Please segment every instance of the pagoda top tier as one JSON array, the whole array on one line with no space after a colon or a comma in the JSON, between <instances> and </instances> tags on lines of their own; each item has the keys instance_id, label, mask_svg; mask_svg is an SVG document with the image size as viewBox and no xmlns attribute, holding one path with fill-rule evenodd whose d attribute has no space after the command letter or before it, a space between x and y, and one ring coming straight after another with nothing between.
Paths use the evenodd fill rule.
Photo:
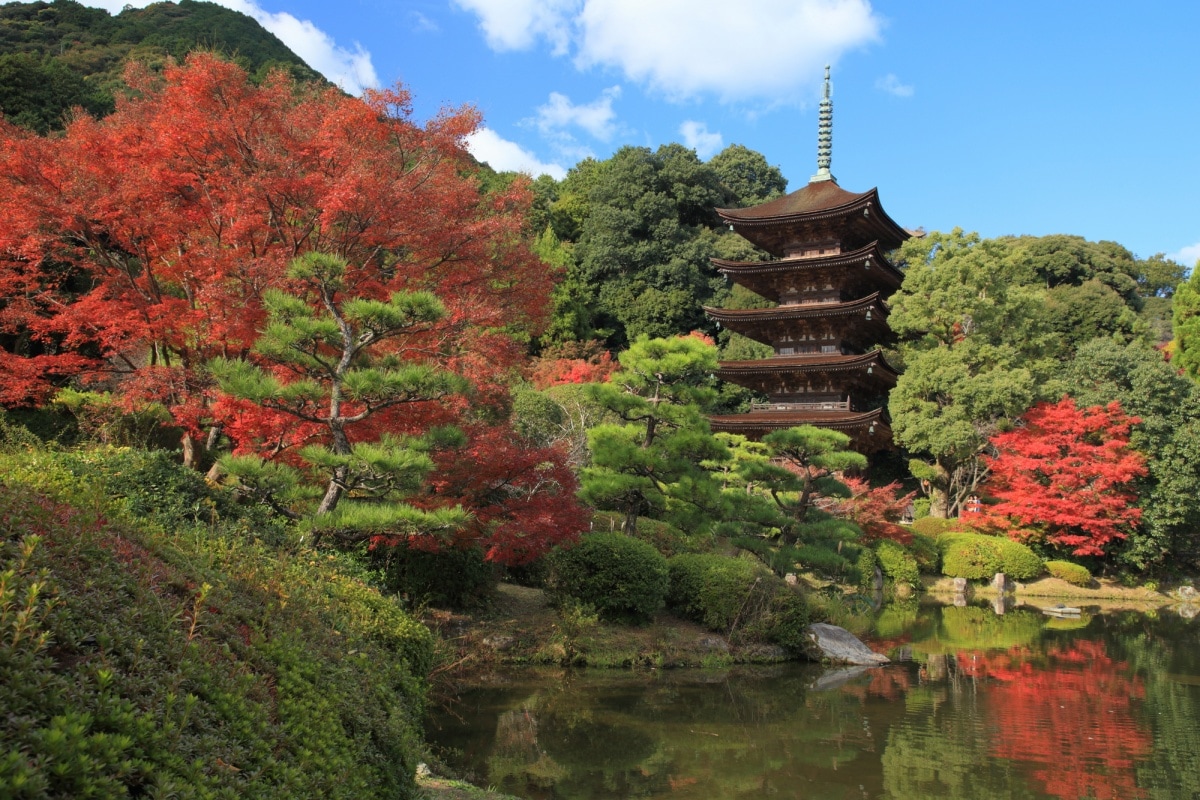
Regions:
<instances>
[{"instance_id":1,"label":"pagoda top tier","mask_svg":"<svg viewBox=\"0 0 1200 800\"><path fill-rule=\"evenodd\" d=\"M877 189L862 193L853 193L843 189L833 180L811 181L800 190L756 206L738 209L717 209L717 214L734 231L777 258L797 257L809 254L817 243L827 245L820 255L833 254L859 248L877 240L883 251L893 250L911 235L891 219L880 205Z\"/></svg>"}]
</instances>

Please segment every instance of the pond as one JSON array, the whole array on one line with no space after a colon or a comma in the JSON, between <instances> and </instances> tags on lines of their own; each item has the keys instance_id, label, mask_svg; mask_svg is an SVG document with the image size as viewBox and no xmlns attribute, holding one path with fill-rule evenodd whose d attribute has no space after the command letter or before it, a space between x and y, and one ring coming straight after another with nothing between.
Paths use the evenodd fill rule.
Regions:
<instances>
[{"instance_id":1,"label":"pond","mask_svg":"<svg viewBox=\"0 0 1200 800\"><path fill-rule=\"evenodd\" d=\"M1019 798L1180 798L1200 793L1200 622L1190 620L1188 610L1051 617L1034 608L1014 608L999 616L988 606L946 607L912 604L884 607L867 642L898 660L880 668L834 669L795 664L710 671L573 671L526 668L507 670L433 715L427 733L446 761L476 783L525 798Z\"/></svg>"}]
</instances>

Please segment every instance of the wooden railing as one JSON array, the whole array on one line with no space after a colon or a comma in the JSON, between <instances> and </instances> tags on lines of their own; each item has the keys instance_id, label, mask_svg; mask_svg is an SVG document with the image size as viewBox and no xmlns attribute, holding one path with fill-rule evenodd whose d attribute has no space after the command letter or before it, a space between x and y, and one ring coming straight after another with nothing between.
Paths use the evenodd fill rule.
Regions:
<instances>
[{"instance_id":1,"label":"wooden railing","mask_svg":"<svg viewBox=\"0 0 1200 800\"><path fill-rule=\"evenodd\" d=\"M796 402L780 402L754 403L750 406L752 411L850 411L850 401L844 401Z\"/></svg>"}]
</instances>

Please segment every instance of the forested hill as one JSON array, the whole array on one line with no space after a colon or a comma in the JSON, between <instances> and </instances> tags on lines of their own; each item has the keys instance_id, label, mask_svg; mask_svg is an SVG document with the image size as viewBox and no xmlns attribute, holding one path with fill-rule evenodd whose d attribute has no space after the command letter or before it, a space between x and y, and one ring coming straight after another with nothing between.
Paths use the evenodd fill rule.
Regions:
<instances>
[{"instance_id":1,"label":"forested hill","mask_svg":"<svg viewBox=\"0 0 1200 800\"><path fill-rule=\"evenodd\" d=\"M323 79L253 18L211 3L188 0L152 4L142 9L127 8L115 17L103 10L86 7L72 0L50 2L12 3L0 6L0 111L12 122L42 133L62 127L63 112L77 105L99 116L112 110L115 92L121 90L124 65L131 57L157 66L169 56L180 58L196 48L216 51L238 62L256 79L274 68L284 67L298 80Z\"/></svg>"}]
</instances>

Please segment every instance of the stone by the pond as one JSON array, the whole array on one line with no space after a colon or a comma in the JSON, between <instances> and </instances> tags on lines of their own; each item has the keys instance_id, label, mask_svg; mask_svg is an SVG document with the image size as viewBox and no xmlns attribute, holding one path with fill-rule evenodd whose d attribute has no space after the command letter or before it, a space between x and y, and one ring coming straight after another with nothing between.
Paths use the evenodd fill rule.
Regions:
<instances>
[{"instance_id":1,"label":"stone by the pond","mask_svg":"<svg viewBox=\"0 0 1200 800\"><path fill-rule=\"evenodd\" d=\"M482 642L485 646L493 650L501 652L511 649L515 643L515 639L513 636L504 634L496 634L484 638Z\"/></svg>"},{"instance_id":2,"label":"stone by the pond","mask_svg":"<svg viewBox=\"0 0 1200 800\"><path fill-rule=\"evenodd\" d=\"M875 665L889 663L890 659L871 650L851 633L840 627L823 623L814 623L807 628L810 637L823 659L835 663L855 665Z\"/></svg>"},{"instance_id":3,"label":"stone by the pond","mask_svg":"<svg viewBox=\"0 0 1200 800\"><path fill-rule=\"evenodd\" d=\"M722 638L717 636L705 636L697 641L697 647L702 650L708 652L713 652L728 653L730 649L728 642Z\"/></svg>"}]
</instances>

